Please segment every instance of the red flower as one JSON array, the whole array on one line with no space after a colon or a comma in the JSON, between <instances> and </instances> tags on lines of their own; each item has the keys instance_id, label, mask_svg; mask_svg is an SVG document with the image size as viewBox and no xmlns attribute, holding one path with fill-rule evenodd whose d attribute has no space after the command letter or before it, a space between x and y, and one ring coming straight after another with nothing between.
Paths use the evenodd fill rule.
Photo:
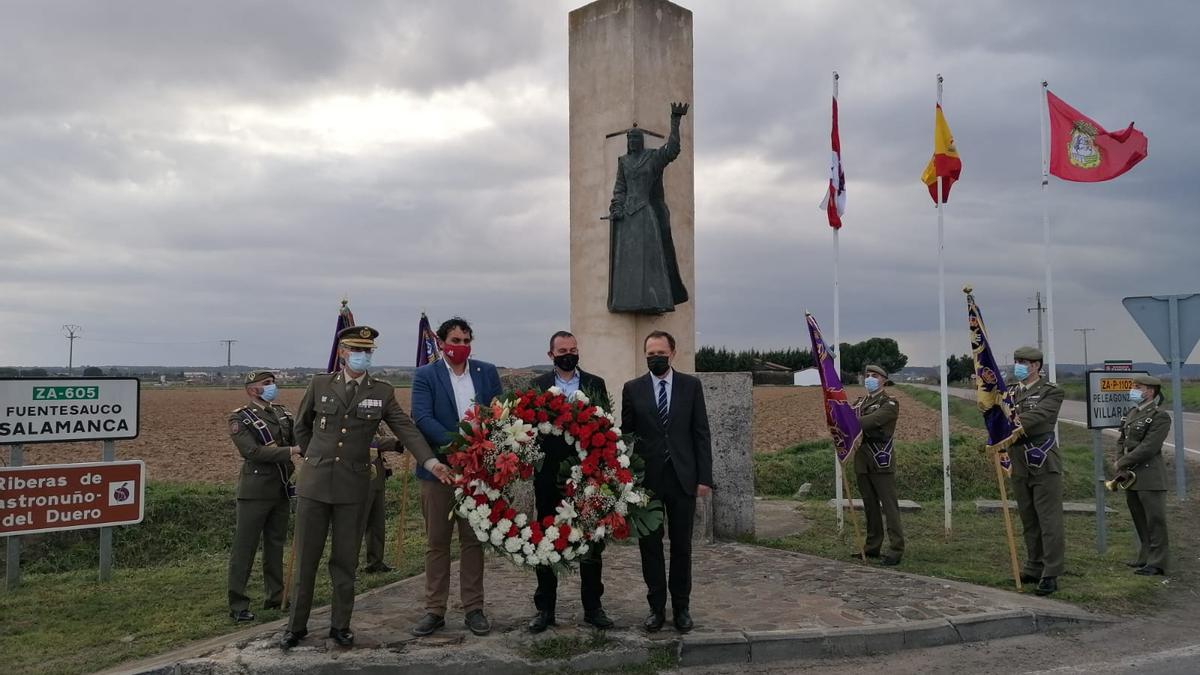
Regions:
<instances>
[{"instance_id":1,"label":"red flower","mask_svg":"<svg viewBox=\"0 0 1200 675\"><path fill-rule=\"evenodd\" d=\"M564 487L564 491L565 495L569 498L574 496L576 492L576 485L574 481L567 481Z\"/></svg>"},{"instance_id":2,"label":"red flower","mask_svg":"<svg viewBox=\"0 0 1200 675\"><path fill-rule=\"evenodd\" d=\"M549 415L547 411L543 410L539 410L537 413L537 421L540 423L544 423L549 421Z\"/></svg>"},{"instance_id":3,"label":"red flower","mask_svg":"<svg viewBox=\"0 0 1200 675\"><path fill-rule=\"evenodd\" d=\"M596 433L591 438L591 445L598 448L604 446L607 441L606 437L602 434Z\"/></svg>"},{"instance_id":4,"label":"red flower","mask_svg":"<svg viewBox=\"0 0 1200 675\"><path fill-rule=\"evenodd\" d=\"M569 529L564 526L560 528L560 536L554 544L554 549L559 552L563 551L569 544L567 536L569 533Z\"/></svg>"},{"instance_id":5,"label":"red flower","mask_svg":"<svg viewBox=\"0 0 1200 675\"><path fill-rule=\"evenodd\" d=\"M554 521L554 516L548 515L543 518L541 522L543 527L549 527L553 525Z\"/></svg>"},{"instance_id":6,"label":"red flower","mask_svg":"<svg viewBox=\"0 0 1200 675\"><path fill-rule=\"evenodd\" d=\"M624 468L621 468L616 471L617 480L623 484L627 484L632 482L633 478L632 474L629 470Z\"/></svg>"},{"instance_id":7,"label":"red flower","mask_svg":"<svg viewBox=\"0 0 1200 675\"><path fill-rule=\"evenodd\" d=\"M504 518L511 521L515 519L516 515L517 515L515 509L509 508L504 511Z\"/></svg>"},{"instance_id":8,"label":"red flower","mask_svg":"<svg viewBox=\"0 0 1200 675\"><path fill-rule=\"evenodd\" d=\"M485 505L488 501L488 497L483 494L476 494L474 497L475 503L480 506Z\"/></svg>"},{"instance_id":9,"label":"red flower","mask_svg":"<svg viewBox=\"0 0 1200 675\"><path fill-rule=\"evenodd\" d=\"M613 537L620 540L629 537L629 527L627 522L624 517L614 513Z\"/></svg>"},{"instance_id":10,"label":"red flower","mask_svg":"<svg viewBox=\"0 0 1200 675\"><path fill-rule=\"evenodd\" d=\"M541 527L536 521L530 524L531 530L530 542L535 545L539 544L545 536Z\"/></svg>"},{"instance_id":11,"label":"red flower","mask_svg":"<svg viewBox=\"0 0 1200 675\"><path fill-rule=\"evenodd\" d=\"M510 528L507 534L507 538L513 538L519 536L519 530L515 524L510 527Z\"/></svg>"}]
</instances>

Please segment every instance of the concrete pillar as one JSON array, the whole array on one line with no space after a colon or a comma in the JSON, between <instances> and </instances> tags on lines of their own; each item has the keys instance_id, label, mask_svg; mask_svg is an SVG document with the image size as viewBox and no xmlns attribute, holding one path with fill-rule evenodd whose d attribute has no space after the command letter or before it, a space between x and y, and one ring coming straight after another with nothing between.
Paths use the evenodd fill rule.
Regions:
<instances>
[{"instance_id":1,"label":"concrete pillar","mask_svg":"<svg viewBox=\"0 0 1200 675\"><path fill-rule=\"evenodd\" d=\"M569 13L569 124L571 331L578 336L583 357L581 366L604 377L619 408L621 384L646 371L641 340L654 329L668 330L677 340L676 368L686 372L694 371L695 336L694 303L692 299L659 317L608 312L609 222L600 218L607 215L616 174L617 158L625 152L625 131L635 123L647 132L646 147L657 147L669 131L671 101L693 102L692 12L665 0L598 0ZM665 169L664 182L680 273L691 297L695 298L694 237L694 179L693 108L681 123L681 155Z\"/></svg>"},{"instance_id":2,"label":"concrete pillar","mask_svg":"<svg viewBox=\"0 0 1200 675\"><path fill-rule=\"evenodd\" d=\"M736 539L755 536L754 487L754 468L752 454L753 383L750 372L732 372L728 373L700 373L711 431L714 490L711 501L711 531L718 539Z\"/></svg>"}]
</instances>

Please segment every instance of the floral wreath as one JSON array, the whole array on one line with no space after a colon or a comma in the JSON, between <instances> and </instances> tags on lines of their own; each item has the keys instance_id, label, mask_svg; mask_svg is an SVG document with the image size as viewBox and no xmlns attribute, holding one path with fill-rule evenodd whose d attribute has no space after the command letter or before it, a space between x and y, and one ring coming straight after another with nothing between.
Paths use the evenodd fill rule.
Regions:
<instances>
[{"instance_id":1,"label":"floral wreath","mask_svg":"<svg viewBox=\"0 0 1200 675\"><path fill-rule=\"evenodd\" d=\"M474 405L464 418L458 434L448 447L448 462L455 471L456 512L467 520L479 540L517 565L567 567L609 538L626 539L631 532L642 537L662 524L662 509L640 485L641 479L630 466L635 459L611 414L592 404L582 390L567 396L554 386L543 393L531 390L509 394L486 405ZM556 512L539 520L512 507L517 481L529 481L544 459L541 444L542 436L557 435L576 450L576 459L567 458L570 468Z\"/></svg>"}]
</instances>

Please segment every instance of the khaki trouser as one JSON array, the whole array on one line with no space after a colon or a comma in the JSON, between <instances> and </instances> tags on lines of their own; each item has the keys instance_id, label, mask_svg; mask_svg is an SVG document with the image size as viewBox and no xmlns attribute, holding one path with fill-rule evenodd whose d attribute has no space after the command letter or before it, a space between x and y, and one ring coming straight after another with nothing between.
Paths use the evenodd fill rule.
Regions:
<instances>
[{"instance_id":1,"label":"khaki trouser","mask_svg":"<svg viewBox=\"0 0 1200 675\"><path fill-rule=\"evenodd\" d=\"M286 497L272 500L237 500L235 534L228 571L228 600L230 609L235 612L248 609L250 604L246 589L261 536L263 552L263 575L265 586L264 605L278 606L282 603L283 585L283 554L286 543L290 504Z\"/></svg>"},{"instance_id":2,"label":"khaki trouser","mask_svg":"<svg viewBox=\"0 0 1200 675\"><path fill-rule=\"evenodd\" d=\"M880 552L884 538L885 520L889 549L894 555L899 556L904 552L905 542L901 521L894 473L857 473L857 483L862 497L867 524L867 533L864 550L868 553Z\"/></svg>"},{"instance_id":3,"label":"khaki trouser","mask_svg":"<svg viewBox=\"0 0 1200 675\"><path fill-rule=\"evenodd\" d=\"M362 507L360 503L330 504L300 497L297 504L295 535L296 541L295 582L292 592L288 631L305 631L311 609L317 569L323 553L327 536L332 533L331 553L328 562L328 570L332 585L331 612L331 628L343 630L349 629L355 598L355 577L358 560L359 536L358 531Z\"/></svg>"},{"instance_id":4,"label":"khaki trouser","mask_svg":"<svg viewBox=\"0 0 1200 675\"><path fill-rule=\"evenodd\" d=\"M1012 478L1012 483L1023 528L1023 534L1027 550L1027 557L1022 572L1027 575L1037 577L1057 577L1063 573L1065 562L1065 545L1062 496L1063 490L1062 475L1057 473L1045 473Z\"/></svg>"},{"instance_id":5,"label":"khaki trouser","mask_svg":"<svg viewBox=\"0 0 1200 675\"><path fill-rule=\"evenodd\" d=\"M1140 543L1137 562L1167 571L1168 541L1166 515L1166 490L1128 490L1126 494L1127 502Z\"/></svg>"},{"instance_id":6,"label":"khaki trouser","mask_svg":"<svg viewBox=\"0 0 1200 675\"><path fill-rule=\"evenodd\" d=\"M450 544L455 522L458 526L460 546L460 588L462 606L465 614L484 607L484 571L483 550L469 523L457 515L451 520L449 516L454 504L454 488L434 481L421 480L421 502L427 536L427 548L425 558L426 588L426 611L444 617L446 613L450 582L451 555Z\"/></svg>"},{"instance_id":7,"label":"khaki trouser","mask_svg":"<svg viewBox=\"0 0 1200 675\"><path fill-rule=\"evenodd\" d=\"M363 503L363 511L361 516L359 540L365 542L365 566L369 568L383 566L386 534L386 492L382 489L372 489Z\"/></svg>"}]
</instances>

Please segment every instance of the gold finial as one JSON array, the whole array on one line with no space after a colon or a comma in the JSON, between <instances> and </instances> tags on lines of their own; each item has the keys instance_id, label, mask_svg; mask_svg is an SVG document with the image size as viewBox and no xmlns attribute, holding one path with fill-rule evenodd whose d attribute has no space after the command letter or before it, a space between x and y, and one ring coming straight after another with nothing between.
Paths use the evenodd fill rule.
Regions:
<instances>
[{"instance_id":1,"label":"gold finial","mask_svg":"<svg viewBox=\"0 0 1200 675\"><path fill-rule=\"evenodd\" d=\"M973 288L972 286L968 284L969 285L964 285L963 290L964 293L969 294L973 292Z\"/></svg>"}]
</instances>

